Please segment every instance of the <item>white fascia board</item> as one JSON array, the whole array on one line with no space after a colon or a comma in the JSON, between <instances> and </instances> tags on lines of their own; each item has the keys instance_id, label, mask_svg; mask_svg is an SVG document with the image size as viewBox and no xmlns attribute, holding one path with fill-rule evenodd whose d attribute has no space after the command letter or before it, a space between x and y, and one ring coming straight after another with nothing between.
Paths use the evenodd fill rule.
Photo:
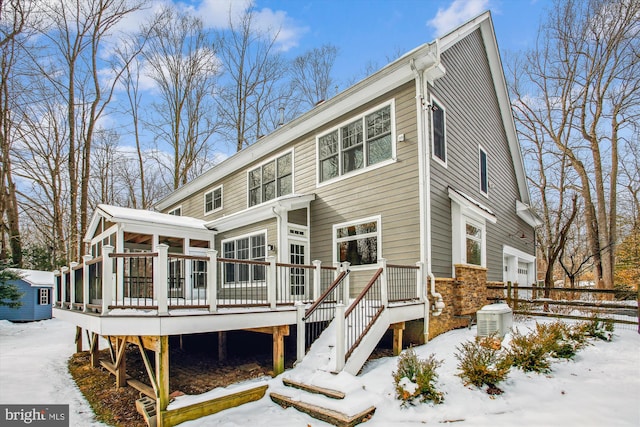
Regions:
<instances>
[{"instance_id":1,"label":"white fascia board","mask_svg":"<svg viewBox=\"0 0 640 427\"><path fill-rule=\"evenodd\" d=\"M275 217L281 213L306 207L308 207L310 202L315 200L315 194L309 195L294 195L268 202L264 204L241 211L206 223L206 227L217 232L227 231L231 230Z\"/></svg>"},{"instance_id":2,"label":"white fascia board","mask_svg":"<svg viewBox=\"0 0 640 427\"><path fill-rule=\"evenodd\" d=\"M460 206L462 214L469 213L487 220L494 224L497 223L497 218L492 211L469 196L450 187L449 186L448 191L449 198Z\"/></svg>"},{"instance_id":3,"label":"white fascia board","mask_svg":"<svg viewBox=\"0 0 640 427\"><path fill-rule=\"evenodd\" d=\"M387 93L391 90L416 78L410 66L411 59L419 62L421 67L425 67L436 62L430 44L424 44L367 78L290 122L282 126L250 146L235 154L170 194L155 205L156 210L163 210L170 207L230 174L245 167L252 162L260 159L280 149L303 135L314 132L318 128L335 119L342 117L361 105Z\"/></svg>"},{"instance_id":4,"label":"white fascia board","mask_svg":"<svg viewBox=\"0 0 640 427\"><path fill-rule=\"evenodd\" d=\"M123 232L139 233L149 235L156 235L170 237L186 238L200 240L209 240L213 232L203 227L201 230L190 228L175 226L161 225L153 223L148 223L135 221L128 221L119 223Z\"/></svg>"},{"instance_id":5,"label":"white fascia board","mask_svg":"<svg viewBox=\"0 0 640 427\"><path fill-rule=\"evenodd\" d=\"M532 227L537 227L543 224L543 221L532 208L528 205L516 199L516 213L518 217L519 217Z\"/></svg>"},{"instance_id":6,"label":"white fascia board","mask_svg":"<svg viewBox=\"0 0 640 427\"><path fill-rule=\"evenodd\" d=\"M95 233L101 218L105 216L103 215L99 209L96 209L93 214L93 215L83 239L83 242L90 243Z\"/></svg>"}]
</instances>

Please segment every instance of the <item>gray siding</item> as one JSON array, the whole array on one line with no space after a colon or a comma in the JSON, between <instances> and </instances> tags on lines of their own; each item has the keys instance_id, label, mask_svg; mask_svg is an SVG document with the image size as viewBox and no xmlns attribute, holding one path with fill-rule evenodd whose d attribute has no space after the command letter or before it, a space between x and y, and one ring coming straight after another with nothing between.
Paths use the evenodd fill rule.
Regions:
<instances>
[{"instance_id":1,"label":"gray siding","mask_svg":"<svg viewBox=\"0 0 640 427\"><path fill-rule=\"evenodd\" d=\"M20 299L22 306L18 308L10 308L6 306L0 306L0 320L25 321L31 321L49 319L52 317L52 307L51 303L46 305L39 305L38 292L39 287L32 286L23 280L11 280L6 283L17 286L18 292L23 293ZM50 301L53 297L53 287L46 287L49 289Z\"/></svg>"},{"instance_id":2,"label":"gray siding","mask_svg":"<svg viewBox=\"0 0 640 427\"><path fill-rule=\"evenodd\" d=\"M492 210L497 216L497 224L487 223L487 267L489 280L502 280L503 257L502 250L505 244L533 255L533 229L516 216L515 201L520 199L514 169L485 50L482 44L480 32L476 31L443 53L442 60L447 72L431 89L433 95L442 103L446 114L447 168L431 159L432 185L433 271L438 277L452 277L451 204L447 191L448 185L469 195ZM479 145L487 152L489 185L488 198L479 190ZM527 243L514 237L520 231L524 231L529 238Z\"/></svg>"}]
</instances>

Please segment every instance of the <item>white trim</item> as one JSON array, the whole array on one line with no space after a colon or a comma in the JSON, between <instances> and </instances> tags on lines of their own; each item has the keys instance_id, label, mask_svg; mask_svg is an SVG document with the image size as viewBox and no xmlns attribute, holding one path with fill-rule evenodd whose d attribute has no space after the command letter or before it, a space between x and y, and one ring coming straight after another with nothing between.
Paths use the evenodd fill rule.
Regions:
<instances>
[{"instance_id":1,"label":"white trim","mask_svg":"<svg viewBox=\"0 0 640 427\"><path fill-rule=\"evenodd\" d=\"M376 222L376 229L377 245L376 249L377 259L383 258L382 253L382 215L376 215L368 217L362 218L332 225L332 260L335 262L340 262L338 258L337 245L338 241L351 240L355 240L345 238L337 239L336 235L337 229L353 225L356 225L371 222ZM350 269L354 271L363 270L370 270L378 267L377 260L376 263L361 265L351 265ZM357 235L352 237L357 238Z\"/></svg>"},{"instance_id":2,"label":"white trim","mask_svg":"<svg viewBox=\"0 0 640 427\"><path fill-rule=\"evenodd\" d=\"M267 247L268 245L268 233L267 229L263 229L232 237L230 237L220 241L220 251L219 253L222 258L226 258L224 247L225 243L233 241L234 243L234 256L237 252L237 245L235 244L238 240L247 239L249 240L249 258L242 260L256 260L251 257L251 238L260 235L264 236L265 260L269 256ZM251 287L266 287L266 266L265 269L265 277L264 281L255 281L252 277L252 265L248 265ZM231 289L239 287L231 283L226 281L224 268L222 268L222 278L221 282L222 288Z\"/></svg>"},{"instance_id":3,"label":"white trim","mask_svg":"<svg viewBox=\"0 0 640 427\"><path fill-rule=\"evenodd\" d=\"M430 94L429 97L429 104L428 108L429 112L430 149L431 153L431 158L437 163L446 168L448 168L448 157L447 130L447 119L446 108L439 99ZM434 143L435 143L433 112L432 109L435 102L439 110L440 109L443 113L444 153L444 160L435 155Z\"/></svg>"},{"instance_id":4,"label":"white trim","mask_svg":"<svg viewBox=\"0 0 640 427\"><path fill-rule=\"evenodd\" d=\"M248 208L252 208L260 206L283 197L286 197L295 194L295 161L294 148L290 148L289 150L277 153L259 163L247 168L245 172L246 190L246 205ZM261 203L253 205L250 204L250 199L249 174L256 169L262 170L263 166L274 161L276 166L275 186L276 197L267 201L262 200L263 185L262 178L262 173L261 173L260 196ZM281 196L277 196L278 188L277 184L278 180L277 171L277 163L278 159L290 154L291 156L291 193L286 194Z\"/></svg>"},{"instance_id":5,"label":"white trim","mask_svg":"<svg viewBox=\"0 0 640 427\"><path fill-rule=\"evenodd\" d=\"M182 205L179 205L167 211L168 216L169 215L178 216L183 216L182 213ZM176 215L174 212L178 211L179 209L180 213L179 215Z\"/></svg>"},{"instance_id":6,"label":"white trim","mask_svg":"<svg viewBox=\"0 0 640 427\"><path fill-rule=\"evenodd\" d=\"M316 187L319 188L355 176L389 165L397 161L396 113L395 106L395 97L389 100L369 109L366 111L341 122L335 126L315 136L315 155L316 177ZM366 122L363 126L363 158L364 164L362 168L343 173L343 158L340 138L338 138L338 176L322 181L320 176L321 172L319 150L319 139L324 136L337 131L340 137L340 129L344 126L359 120L364 122L366 116L387 107L390 106L390 127L391 149L391 158L376 163L372 165L367 165L368 156L367 151L367 146L368 140L364 136L366 129Z\"/></svg>"},{"instance_id":7,"label":"white trim","mask_svg":"<svg viewBox=\"0 0 640 427\"><path fill-rule=\"evenodd\" d=\"M481 204L469 196L450 187L449 186L448 191L449 198L460 206L463 214L469 216L482 218L493 223L497 223L497 218L493 212L487 207Z\"/></svg>"},{"instance_id":8,"label":"white trim","mask_svg":"<svg viewBox=\"0 0 640 427\"><path fill-rule=\"evenodd\" d=\"M224 199L223 184L219 184L221 185L216 186L203 194L203 208L205 216L221 210L223 209L224 203ZM219 189L220 191L220 207L216 208L214 207L211 211L207 211L206 208L207 203L206 202L206 198L208 194L212 194ZM212 200L212 207L215 203L215 197Z\"/></svg>"},{"instance_id":9,"label":"white trim","mask_svg":"<svg viewBox=\"0 0 640 427\"><path fill-rule=\"evenodd\" d=\"M479 188L479 192L486 197L489 198L489 176L488 153L486 149L484 149L482 145L478 145L478 168ZM486 192L482 188L483 183L482 176L482 153L486 154L485 155L485 166Z\"/></svg>"},{"instance_id":10,"label":"white trim","mask_svg":"<svg viewBox=\"0 0 640 427\"><path fill-rule=\"evenodd\" d=\"M528 205L516 199L516 215L524 221L529 225L535 228L543 224L542 220L533 209Z\"/></svg>"},{"instance_id":11,"label":"white trim","mask_svg":"<svg viewBox=\"0 0 640 427\"><path fill-rule=\"evenodd\" d=\"M503 245L503 254L505 255L509 255L514 256L526 262L534 262L536 261L536 257L530 254L524 252L516 248L507 245Z\"/></svg>"}]
</instances>

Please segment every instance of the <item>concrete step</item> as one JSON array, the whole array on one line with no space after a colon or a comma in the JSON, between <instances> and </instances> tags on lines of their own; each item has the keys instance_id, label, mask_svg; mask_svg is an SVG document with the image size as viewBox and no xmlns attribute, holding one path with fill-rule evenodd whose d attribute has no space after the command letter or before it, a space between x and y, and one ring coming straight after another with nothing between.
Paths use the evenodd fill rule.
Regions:
<instances>
[{"instance_id":1,"label":"concrete step","mask_svg":"<svg viewBox=\"0 0 640 427\"><path fill-rule=\"evenodd\" d=\"M283 377L283 384L286 386L296 388L311 393L316 394L320 394L333 399L345 399L345 393L339 391L313 385L309 384L306 384L289 379Z\"/></svg>"}]
</instances>

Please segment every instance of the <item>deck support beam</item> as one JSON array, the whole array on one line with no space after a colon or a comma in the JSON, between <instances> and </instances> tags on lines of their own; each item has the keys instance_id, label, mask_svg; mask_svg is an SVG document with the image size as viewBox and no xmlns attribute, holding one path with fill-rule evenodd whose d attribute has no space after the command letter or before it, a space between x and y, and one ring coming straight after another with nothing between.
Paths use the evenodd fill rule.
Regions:
<instances>
[{"instance_id":1,"label":"deck support beam","mask_svg":"<svg viewBox=\"0 0 640 427\"><path fill-rule=\"evenodd\" d=\"M126 353L127 337L116 337L116 357L114 365L116 370L115 374L116 378L116 387L124 387L127 385L126 362Z\"/></svg>"},{"instance_id":2,"label":"deck support beam","mask_svg":"<svg viewBox=\"0 0 640 427\"><path fill-rule=\"evenodd\" d=\"M227 358L227 332L225 331L219 331L218 334L218 361L222 362L226 360Z\"/></svg>"},{"instance_id":3,"label":"deck support beam","mask_svg":"<svg viewBox=\"0 0 640 427\"><path fill-rule=\"evenodd\" d=\"M157 422L157 427L165 427L164 417L162 416L166 411L169 404L169 343L168 336L160 336L158 339L158 348L155 354L156 358L155 364L156 366L157 392L156 403L156 410L158 415Z\"/></svg>"},{"instance_id":4,"label":"deck support beam","mask_svg":"<svg viewBox=\"0 0 640 427\"><path fill-rule=\"evenodd\" d=\"M76 352L79 353L83 351L83 345L82 328L78 326L76 326L75 345L76 343Z\"/></svg>"},{"instance_id":5,"label":"deck support beam","mask_svg":"<svg viewBox=\"0 0 640 427\"><path fill-rule=\"evenodd\" d=\"M99 366L99 342L100 336L96 333L92 331L89 344L90 348L90 358L91 366L95 368Z\"/></svg>"},{"instance_id":6,"label":"deck support beam","mask_svg":"<svg viewBox=\"0 0 640 427\"><path fill-rule=\"evenodd\" d=\"M393 353L396 357L401 353L402 349L403 337L403 331L405 328L405 322L401 322L393 324L388 327L393 330Z\"/></svg>"},{"instance_id":7,"label":"deck support beam","mask_svg":"<svg viewBox=\"0 0 640 427\"><path fill-rule=\"evenodd\" d=\"M279 326L256 328L247 329L254 332L271 334L273 338L273 375L274 377L284 372L285 358L284 337L289 335L289 325L279 325Z\"/></svg>"}]
</instances>

